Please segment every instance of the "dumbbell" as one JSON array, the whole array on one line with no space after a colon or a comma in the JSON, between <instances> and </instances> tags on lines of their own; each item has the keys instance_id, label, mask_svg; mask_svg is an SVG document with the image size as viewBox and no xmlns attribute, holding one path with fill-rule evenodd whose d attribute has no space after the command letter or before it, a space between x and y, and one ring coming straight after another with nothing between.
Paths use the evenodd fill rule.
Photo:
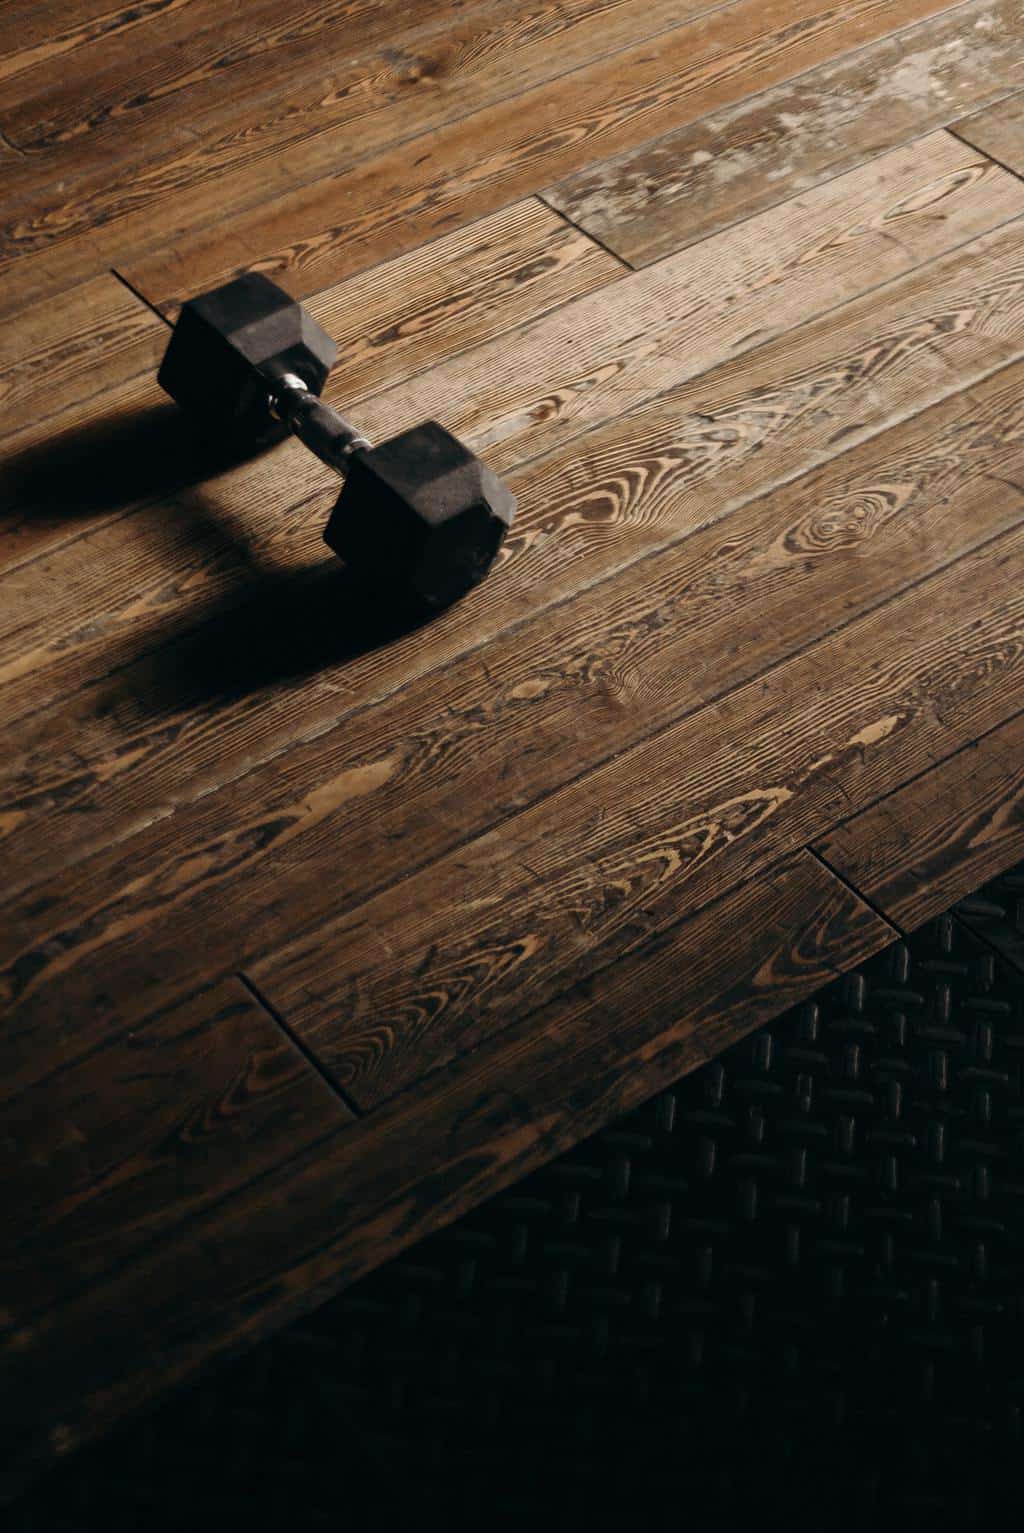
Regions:
<instances>
[{"instance_id":1,"label":"dumbbell","mask_svg":"<svg viewBox=\"0 0 1024 1533\"><path fill-rule=\"evenodd\" d=\"M158 384L220 441L264 443L286 426L345 481L322 536L348 566L405 595L429 612L446 607L479 583L492 565L515 512L516 499L497 475L439 423L430 419L374 447L352 424L318 398L337 355L336 344L295 299L260 273L248 273L184 303L158 372Z\"/></svg>"}]
</instances>

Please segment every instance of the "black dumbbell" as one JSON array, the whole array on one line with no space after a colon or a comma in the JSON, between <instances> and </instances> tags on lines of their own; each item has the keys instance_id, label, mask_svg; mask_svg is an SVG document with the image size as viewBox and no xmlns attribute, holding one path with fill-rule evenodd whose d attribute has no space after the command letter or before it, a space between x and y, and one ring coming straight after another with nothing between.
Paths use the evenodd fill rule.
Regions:
<instances>
[{"instance_id":1,"label":"black dumbbell","mask_svg":"<svg viewBox=\"0 0 1024 1533\"><path fill-rule=\"evenodd\" d=\"M495 558L515 512L516 500L496 474L435 420L426 421L373 448L353 426L318 398L337 355L336 345L296 300L260 273L249 273L184 303L159 370L158 383L220 440L264 442L282 422L322 460L346 479L323 534L326 542L347 564L406 593L428 610L437 610L458 599L483 579Z\"/></svg>"}]
</instances>

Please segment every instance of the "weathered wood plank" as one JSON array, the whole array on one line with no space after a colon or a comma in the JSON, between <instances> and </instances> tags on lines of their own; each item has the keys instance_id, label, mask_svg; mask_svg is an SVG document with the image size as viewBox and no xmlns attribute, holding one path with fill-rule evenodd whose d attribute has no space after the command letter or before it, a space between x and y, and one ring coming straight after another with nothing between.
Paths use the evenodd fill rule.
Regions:
<instances>
[{"instance_id":1,"label":"weathered wood plank","mask_svg":"<svg viewBox=\"0 0 1024 1533\"><path fill-rule=\"evenodd\" d=\"M588 167L543 192L546 200L635 266L646 265L829 179L996 100L1024 84L1024 17L1019 0L977 0L850 55L844 56L604 163ZM980 119L983 138L1004 143L1012 121L1005 102ZM964 136L983 151L988 145L965 130ZM1023 137L1016 164L1024 164ZM1018 138L1024 118L1015 119Z\"/></svg>"},{"instance_id":2,"label":"weathered wood plank","mask_svg":"<svg viewBox=\"0 0 1024 1533\"><path fill-rule=\"evenodd\" d=\"M211 1359L240 1350L600 1127L884 945L893 933L805 853L773 874L736 890L715 907L661 934L620 966L518 1023L501 1041L438 1075L428 1093L404 1100L303 1154L116 1274L105 1286L10 1332L2 1343L6 1390L2 1437L15 1469L68 1452L158 1391L190 1376Z\"/></svg>"},{"instance_id":3,"label":"weathered wood plank","mask_svg":"<svg viewBox=\"0 0 1024 1533\"><path fill-rule=\"evenodd\" d=\"M262 576L240 565L235 591L221 586L228 553L217 559L207 527L200 574L180 575L163 531L167 512L154 511L171 575L186 591L182 612L173 603L174 583L154 586L153 614L143 632L138 611L107 636L101 659L112 675L90 684L85 668L59 706L7 724L8 766L4 781L7 887L13 893L174 812L180 825L183 805L343 722L400 688L418 685L510 627L737 509L773 487L854 448L883 429L980 380L1024 342L1024 278L1018 233L1012 228L891 286L883 306L874 295L722 367L564 446L514 477L521 508L502 566L481 593L423 631L405 636L339 572L316 565ZM328 501L316 500L253 535L258 560L281 560L305 527L316 543ZM1016 419L1015 372L978 392L977 407L1007 388L1006 419ZM111 547L99 562L103 570L118 569L123 555Z\"/></svg>"},{"instance_id":4,"label":"weathered wood plank","mask_svg":"<svg viewBox=\"0 0 1024 1533\"><path fill-rule=\"evenodd\" d=\"M814 849L902 930L910 931L940 913L1013 863L1024 859L1024 716L1019 716L935 766L910 783L832 830Z\"/></svg>"},{"instance_id":5,"label":"weathered wood plank","mask_svg":"<svg viewBox=\"0 0 1024 1533\"><path fill-rule=\"evenodd\" d=\"M467 7L460 18L436 8L432 26L403 33L402 46L361 47L339 60L326 82L318 55L306 100L296 101L292 85L284 98L255 99L244 89L240 101L198 70L210 88L206 116L188 110L181 128L171 132L158 121L148 156L118 118L100 126L131 159L131 178L112 177L102 142L72 140L59 148L52 180L41 186L30 159L11 179L7 216L0 234L0 266L5 279L4 305L14 305L32 291L92 274L98 261L117 266L151 247L167 256L230 215L261 207L264 215L300 185L328 176L336 192L344 179L343 204L350 214L360 209L354 168L372 157L391 154L393 198L422 150L398 147L450 127L455 141L464 142L456 124L622 48L723 6L721 0L574 0L556 8L535 6L528 0L495 0ZM153 101L134 95L148 116L189 107L191 97ZM372 263L324 269L306 293ZM383 253L391 257L451 228L447 223ZM520 193L477 207L468 205L460 223L492 211ZM245 131L239 131L238 111L246 113ZM374 196L382 188L370 178Z\"/></svg>"},{"instance_id":6,"label":"weathered wood plank","mask_svg":"<svg viewBox=\"0 0 1024 1533\"><path fill-rule=\"evenodd\" d=\"M910 23L950 7L935 0L851 0L841 9L823 0L797 0L766 6L763 0L740 0L726 9L635 46L368 159L323 178L202 231L200 216L191 223L193 237L171 244L168 230L154 256L115 263L150 301L162 306L254 262L270 274L285 274L300 295L400 253L430 237L556 181L582 165L613 154L889 33L900 22Z\"/></svg>"},{"instance_id":7,"label":"weathered wood plank","mask_svg":"<svg viewBox=\"0 0 1024 1533\"><path fill-rule=\"evenodd\" d=\"M983 401L952 400L809 478L795 481L762 502L498 639L449 668L245 775L8 901L1 984L12 1014L4 1081L26 1084L39 1062L31 1047L56 1004L78 1016L77 1047L168 1001L185 981L176 955L189 951L188 979L254 961L258 983L365 1107L507 1022L530 997L629 947L660 903L675 911L708 900L782 846L803 842L849 811L856 792L902 782L940 729L963 729L972 709L1008 708L1018 679L1013 654L978 678L979 652L1017 618L1002 604L1008 562L1023 539L1021 497L990 478L1020 460L1019 369L986 389ZM672 455L650 478L649 496L672 502ZM945 671L933 656L937 634L951 634ZM291 951L260 959L285 934L297 936ZM954 631L948 593L965 584ZM915 580L903 606L889 598ZM957 713L956 690L975 694Z\"/></svg>"},{"instance_id":8,"label":"weathered wood plank","mask_svg":"<svg viewBox=\"0 0 1024 1533\"><path fill-rule=\"evenodd\" d=\"M427 416L437 416L502 470L750 348L875 285L906 270L1024 209L1024 185L970 149L943 133L912 151L904 150L809 195L800 215L774 209L740 230L566 305L518 332L516 367L508 367L508 342L503 336L361 403L358 422L378 440ZM93 532L49 560L21 566L4 577L0 591L0 699L10 721L80 687L110 668L112 647L126 637L139 654L140 619L149 612L169 621L176 605L194 613L196 598L252 588L253 565L278 575L322 560L321 529L332 492L320 464L299 446L289 442L269 460L262 458L203 484L202 490L147 519L144 538L135 519ZM340 375L326 397L344 386Z\"/></svg>"},{"instance_id":9,"label":"weathered wood plank","mask_svg":"<svg viewBox=\"0 0 1024 1533\"><path fill-rule=\"evenodd\" d=\"M354 1119L349 1110L238 979L229 978L66 1066L62 1035L36 1039L50 1072L30 1090L4 1105L0 1194L4 1212L0 1264L0 1325L23 1325L36 1313L96 1283L192 1217Z\"/></svg>"},{"instance_id":10,"label":"weathered wood plank","mask_svg":"<svg viewBox=\"0 0 1024 1533\"><path fill-rule=\"evenodd\" d=\"M622 957L656 925L698 907L795 845L820 839L831 826L1024 705L1024 529L1018 527L789 660L686 717L377 896L251 966L259 988L361 1108L373 1106L509 1024L521 1011Z\"/></svg>"},{"instance_id":11,"label":"weathered wood plank","mask_svg":"<svg viewBox=\"0 0 1024 1533\"><path fill-rule=\"evenodd\" d=\"M54 417L69 412L142 373L155 371L167 341L168 327L112 275L104 275L21 312L16 324L0 325L0 442L29 427L31 440L47 440Z\"/></svg>"},{"instance_id":12,"label":"weathered wood plank","mask_svg":"<svg viewBox=\"0 0 1024 1533\"><path fill-rule=\"evenodd\" d=\"M1024 186L997 168L944 132L892 152L781 207L777 207L581 300L518 332L514 369L504 343L478 347L452 366L429 370L363 405L360 422L377 437L443 411L442 420L504 472L595 422L612 417L746 349L764 344L787 330L891 280L1019 213Z\"/></svg>"},{"instance_id":13,"label":"weathered wood plank","mask_svg":"<svg viewBox=\"0 0 1024 1533\"><path fill-rule=\"evenodd\" d=\"M1024 94L1019 93L1009 99L955 124L953 130L961 138L992 157L999 163L1024 176Z\"/></svg>"},{"instance_id":14,"label":"weathered wood plank","mask_svg":"<svg viewBox=\"0 0 1024 1533\"><path fill-rule=\"evenodd\" d=\"M32 309L9 331L14 385L29 390L29 404L42 397L39 416L4 438L0 477L0 571L48 551L86 527L95 528L132 508L215 476L225 465L198 449L191 430L157 386L155 374L168 329L111 276ZM330 391L345 406L368 390L387 386L428 361L436 364L471 344L494 337L612 279L620 270L617 262L535 200L527 200L313 298L309 308L339 341L340 354ZM137 312L122 334L118 304L108 302L101 326L91 322L83 295L97 292L107 299L118 292ZM66 372L59 415L46 414L51 389L40 346L52 348L58 372ZM274 478L272 461L262 460L251 467L252 477L271 482L273 495L286 494ZM304 453L296 453L311 489L326 476ZM132 325L144 327L144 338L132 351L121 350ZM112 379L138 368L142 374L115 388ZM92 374L100 376L100 392L91 391Z\"/></svg>"}]
</instances>

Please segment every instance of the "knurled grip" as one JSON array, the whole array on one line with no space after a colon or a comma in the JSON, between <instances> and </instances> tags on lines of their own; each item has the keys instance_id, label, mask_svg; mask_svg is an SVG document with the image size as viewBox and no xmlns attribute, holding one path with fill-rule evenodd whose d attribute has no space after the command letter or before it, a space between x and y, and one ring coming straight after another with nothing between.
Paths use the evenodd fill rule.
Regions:
<instances>
[{"instance_id":1,"label":"knurled grip","mask_svg":"<svg viewBox=\"0 0 1024 1533\"><path fill-rule=\"evenodd\" d=\"M286 374L271 401L271 409L276 417L286 423L294 434L323 462L342 475L346 474L351 454L359 448L370 448L370 442L350 423L306 388L302 380L293 374Z\"/></svg>"}]
</instances>

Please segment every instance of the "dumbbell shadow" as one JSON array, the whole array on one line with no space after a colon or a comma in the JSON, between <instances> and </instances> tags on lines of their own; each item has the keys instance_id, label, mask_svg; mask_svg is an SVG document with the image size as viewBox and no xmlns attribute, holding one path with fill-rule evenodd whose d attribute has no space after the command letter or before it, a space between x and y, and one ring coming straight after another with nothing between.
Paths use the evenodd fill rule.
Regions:
<instances>
[{"instance_id":1,"label":"dumbbell shadow","mask_svg":"<svg viewBox=\"0 0 1024 1533\"><path fill-rule=\"evenodd\" d=\"M251 444L218 442L200 437L170 401L129 413L121 412L57 433L18 452L7 455L0 467L0 505L4 522L66 522L141 505L196 485L257 455Z\"/></svg>"},{"instance_id":2,"label":"dumbbell shadow","mask_svg":"<svg viewBox=\"0 0 1024 1533\"><path fill-rule=\"evenodd\" d=\"M414 631L431 617L407 598L370 586L364 577L331 559L305 569L290 571L252 568L243 590L231 593L207 608L198 623L187 616L152 626L144 635L134 635L131 647L136 657L145 650L145 658L136 669L136 702L144 714L166 714L239 699L320 674Z\"/></svg>"},{"instance_id":3,"label":"dumbbell shadow","mask_svg":"<svg viewBox=\"0 0 1024 1533\"><path fill-rule=\"evenodd\" d=\"M318 672L400 637L428 620L406 593L378 588L343 565L321 543L318 535L331 501L309 512L318 532L308 568L281 570L265 560L243 532L245 506L228 516L203 482L273 450L287 434L285 429L258 442L227 445L200 437L171 401L132 413L101 418L8 457L0 468L0 527L13 541L38 529L130 510L133 535L158 547L171 531L175 541L184 533L207 565L232 569L231 588L194 608L114 631L103 669L115 673L130 669L136 706L144 713L160 714L246 695Z\"/></svg>"}]
</instances>

